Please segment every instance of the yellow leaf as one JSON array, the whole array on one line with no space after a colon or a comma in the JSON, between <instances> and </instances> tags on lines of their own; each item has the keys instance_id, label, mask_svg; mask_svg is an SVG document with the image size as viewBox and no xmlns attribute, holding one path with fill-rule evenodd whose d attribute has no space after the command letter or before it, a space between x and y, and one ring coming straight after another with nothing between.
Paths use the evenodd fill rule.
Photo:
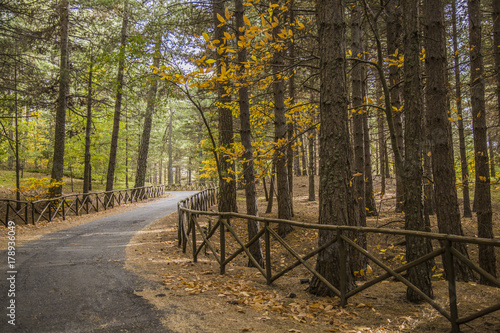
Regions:
<instances>
[{"instance_id":1,"label":"yellow leaf","mask_svg":"<svg viewBox=\"0 0 500 333\"><path fill-rule=\"evenodd\" d=\"M217 61L213 59L209 59L205 61L207 62L205 63L211 64L216 62Z\"/></svg>"},{"instance_id":2,"label":"yellow leaf","mask_svg":"<svg viewBox=\"0 0 500 333\"><path fill-rule=\"evenodd\" d=\"M302 25L302 23L297 21L298 29L304 29L305 27L303 23Z\"/></svg>"},{"instance_id":3,"label":"yellow leaf","mask_svg":"<svg viewBox=\"0 0 500 333\"><path fill-rule=\"evenodd\" d=\"M225 14L226 20L229 20L231 16L231 14L229 12L228 8L225 9Z\"/></svg>"},{"instance_id":4,"label":"yellow leaf","mask_svg":"<svg viewBox=\"0 0 500 333\"><path fill-rule=\"evenodd\" d=\"M247 18L244 14L243 19L246 25L251 26L251 23L248 18Z\"/></svg>"},{"instance_id":5,"label":"yellow leaf","mask_svg":"<svg viewBox=\"0 0 500 333\"><path fill-rule=\"evenodd\" d=\"M209 42L210 39L207 33L203 32L205 33L202 33L203 36L206 41Z\"/></svg>"},{"instance_id":6,"label":"yellow leaf","mask_svg":"<svg viewBox=\"0 0 500 333\"><path fill-rule=\"evenodd\" d=\"M432 155L430 151L429 153L428 151L427 156L431 157L431 155Z\"/></svg>"},{"instance_id":7,"label":"yellow leaf","mask_svg":"<svg viewBox=\"0 0 500 333\"><path fill-rule=\"evenodd\" d=\"M456 121L452 118L450 116L449 119L448 117L449 121L454 122Z\"/></svg>"},{"instance_id":8,"label":"yellow leaf","mask_svg":"<svg viewBox=\"0 0 500 333\"><path fill-rule=\"evenodd\" d=\"M367 265L367 273L370 274L373 272L373 271L370 265Z\"/></svg>"},{"instance_id":9,"label":"yellow leaf","mask_svg":"<svg viewBox=\"0 0 500 333\"><path fill-rule=\"evenodd\" d=\"M225 19L219 14L217 12L217 18L221 23L225 23Z\"/></svg>"}]
</instances>

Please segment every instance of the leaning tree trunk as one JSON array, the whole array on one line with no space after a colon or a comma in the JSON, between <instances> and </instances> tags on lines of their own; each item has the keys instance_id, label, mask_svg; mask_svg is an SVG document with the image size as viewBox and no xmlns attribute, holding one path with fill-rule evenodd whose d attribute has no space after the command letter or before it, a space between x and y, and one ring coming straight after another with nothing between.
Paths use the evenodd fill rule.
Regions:
<instances>
[{"instance_id":1,"label":"leaning tree trunk","mask_svg":"<svg viewBox=\"0 0 500 333\"><path fill-rule=\"evenodd\" d=\"M272 63L272 68L274 80L273 85L274 106L275 118L275 135L276 149L275 156L277 199L278 205L278 218L283 219L291 219L291 211L290 196L288 180L288 171L286 163L286 151L283 143L287 141L287 128L285 112L285 88L283 80L283 74L284 62L283 51L279 49L275 49L273 54ZM292 231L293 227L287 224L280 223L278 227L278 234L283 237ZM279 36L282 26L279 24L273 28L273 43L279 43ZM277 6L273 11L273 21L278 20L278 22L283 19L280 11ZM278 4L278 1L274 0L272 4Z\"/></svg>"},{"instance_id":2,"label":"leaning tree trunk","mask_svg":"<svg viewBox=\"0 0 500 333\"><path fill-rule=\"evenodd\" d=\"M350 225L356 225L359 214L356 210L357 204L350 185L350 180L352 176L349 158L350 154L350 142L348 130L348 102L346 84L345 38L346 28L344 16L344 0L318 0L316 3L319 40L320 76L320 141L319 166L320 181L319 204L319 224ZM341 288L341 281L345 282L344 289L349 290L355 286L352 260L350 250L346 248L346 254L342 253L341 240L336 242L317 255L316 270L329 282L336 288ZM323 296L331 296L335 293L314 275L309 288L310 293ZM319 230L318 246L322 246L336 236L334 232ZM341 271L345 271L345 277L340 277ZM341 268L342 261L346 265Z\"/></svg>"},{"instance_id":3,"label":"leaning tree trunk","mask_svg":"<svg viewBox=\"0 0 500 333\"><path fill-rule=\"evenodd\" d=\"M427 109L433 112L427 112L427 124L430 135L431 154L438 225L440 233L463 235L456 188L456 178L454 166L451 125L448 113L447 88L447 81L446 72L447 68L446 45L444 21L444 4L442 0L424 0L424 22L425 38L427 81ZM468 281L474 278L472 270L459 260L455 260L456 278L463 281ZM463 254L468 257L467 249L464 243L457 243L453 245Z\"/></svg>"},{"instance_id":4,"label":"leaning tree trunk","mask_svg":"<svg viewBox=\"0 0 500 333\"><path fill-rule=\"evenodd\" d=\"M404 182L404 195L405 229L410 230L426 231L423 215L422 194L422 118L420 74L420 57L419 34L417 20L417 2L411 1L403 1L402 5L404 28L404 47L405 51L404 64L404 89L405 113L405 137ZM431 267L426 262L408 269L408 280L429 297L433 296L431 281ZM406 260L411 262L427 254L429 248L427 240L421 237L406 236ZM408 287L407 296L408 301L422 301L422 297L414 291Z\"/></svg>"},{"instance_id":5,"label":"leaning tree trunk","mask_svg":"<svg viewBox=\"0 0 500 333\"><path fill-rule=\"evenodd\" d=\"M135 186L136 188L145 186L147 166L147 161L148 157L153 114L155 109L158 86L158 82L157 78L153 78L153 82L149 88L147 99L146 113L145 115L142 135L138 152L137 167L136 171ZM159 68L160 60L161 36L159 36L156 42L154 54L153 65L154 68Z\"/></svg>"},{"instance_id":6,"label":"leaning tree trunk","mask_svg":"<svg viewBox=\"0 0 500 333\"><path fill-rule=\"evenodd\" d=\"M248 84L245 79L247 74L244 65L247 61L247 52L245 47L238 48L238 61L241 67L239 74L240 78L238 96L239 94L240 120L240 131L241 141L244 148L243 156L243 170L245 193L247 215L258 216L257 195L256 190L254 164L251 129L249 102L249 91ZM244 11L243 0L235 0L236 34L238 40L244 39L244 33L239 29L244 27ZM251 245L249 249L251 254L260 266L264 266L263 254L260 237L256 242ZM249 240L253 238L260 231L259 222L249 219L247 223ZM249 259L248 266L250 267L254 266L253 262Z\"/></svg>"},{"instance_id":7,"label":"leaning tree trunk","mask_svg":"<svg viewBox=\"0 0 500 333\"><path fill-rule=\"evenodd\" d=\"M69 73L69 51L68 47L69 41L69 0L63 0L61 6L61 19L60 60L60 69L59 88L57 104L55 129L54 130L54 150L51 177L52 181L61 182L63 178L65 145L65 127L67 104L67 95L69 91L70 78ZM62 195L62 185L51 187L50 192L50 197L56 197Z\"/></svg>"},{"instance_id":8,"label":"leaning tree trunk","mask_svg":"<svg viewBox=\"0 0 500 333\"><path fill-rule=\"evenodd\" d=\"M117 85L116 90L116 94L114 116L109 158L106 182L106 191L110 191L113 190L115 174L118 144L122 100L123 94L124 82L125 52L127 40L128 12L128 0L126 0L124 4L123 21L122 20L121 34L120 49L118 63Z\"/></svg>"},{"instance_id":9,"label":"leaning tree trunk","mask_svg":"<svg viewBox=\"0 0 500 333\"><path fill-rule=\"evenodd\" d=\"M475 163L476 177L475 196L475 200L478 228L478 237L483 238L493 238L491 197L490 188L489 160L488 155L486 113L485 102L483 57L481 52L481 11L480 0L469 0L469 33L470 43L471 79L471 103L473 123ZM496 276L496 263L494 246L479 245L479 266L494 276ZM489 284L488 280L481 276L480 283Z\"/></svg>"}]
</instances>

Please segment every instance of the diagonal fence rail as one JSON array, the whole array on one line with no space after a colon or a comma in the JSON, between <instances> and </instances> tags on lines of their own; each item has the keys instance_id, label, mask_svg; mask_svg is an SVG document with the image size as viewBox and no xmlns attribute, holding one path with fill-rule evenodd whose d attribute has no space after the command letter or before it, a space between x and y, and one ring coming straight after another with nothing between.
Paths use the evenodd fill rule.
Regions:
<instances>
[{"instance_id":1,"label":"diagonal fence rail","mask_svg":"<svg viewBox=\"0 0 500 333\"><path fill-rule=\"evenodd\" d=\"M125 204L162 196L168 191L190 191L203 190L208 187L192 184L181 185L177 184L172 185L157 185L134 188L100 192L93 192L85 194L74 194L62 196L56 198L31 201L19 201L7 199L0 199L0 223L7 226L8 221L13 221L19 224L36 224L43 221L51 221L60 216L63 220L68 216L77 216L105 210Z\"/></svg>"},{"instance_id":2,"label":"diagonal fence rail","mask_svg":"<svg viewBox=\"0 0 500 333\"><path fill-rule=\"evenodd\" d=\"M201 192L178 203L178 245L185 251L190 247L194 263L203 248L206 254L209 250L219 265L221 275L225 273L225 267L240 254L245 253L269 284L301 265L319 279L339 297L341 306L345 306L349 298L385 280L391 278L402 283L420 296L450 322L452 332L460 332L460 326L490 313L500 310L500 302L463 317L459 316L457 305L459 301L456 286L455 261L460 261L485 279L493 286L500 288L500 280L479 267L455 248L453 244L460 243L491 246L500 249L500 239L485 239L436 233L381 228L323 225L269 218L264 218L233 213L208 212L208 207L215 202L217 194L215 188ZM438 241L439 246L431 252L413 261L392 269L384 262L349 238L347 233L379 234L421 237ZM340 287L335 287L307 261L334 244L338 244L340 253L345 252L348 247L367 258L384 273L359 285L355 289L347 290L344 282L347 275L345 262L339 264ZM448 286L449 307L446 309L428 296L408 280L403 273L413 267L432 260L439 256L443 259ZM271 227L271 223L277 224L284 223L298 228L322 230L328 230L333 234L329 241L304 255L299 254L300 250L294 248ZM242 240L235 230L236 219L243 221L252 220L261 222L261 231L248 241ZM295 260L287 266L279 269L272 267L272 242L278 242ZM264 240L265 262L264 267L260 267L250 251L250 246L263 236ZM232 238L237 245L232 254L228 253L228 241ZM200 221L200 215L209 217L208 225ZM213 217L217 220L213 226L209 218ZM341 262L346 259L340 255Z\"/></svg>"}]
</instances>

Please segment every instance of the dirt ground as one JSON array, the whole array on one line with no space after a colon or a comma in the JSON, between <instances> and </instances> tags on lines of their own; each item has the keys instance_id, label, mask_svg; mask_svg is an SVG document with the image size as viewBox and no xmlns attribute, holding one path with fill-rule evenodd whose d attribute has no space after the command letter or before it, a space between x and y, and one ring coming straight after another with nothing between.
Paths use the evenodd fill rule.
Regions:
<instances>
[{"instance_id":1,"label":"dirt ground","mask_svg":"<svg viewBox=\"0 0 500 333\"><path fill-rule=\"evenodd\" d=\"M428 304L412 304L405 301L406 287L391 279L370 288L350 299L346 308L338 308L338 298L317 297L306 292L307 284L301 280L311 278L311 274L303 268L295 269L269 286L257 270L245 267L248 257L241 255L227 267L225 275L220 275L217 263L210 253L199 255L197 263L193 263L189 248L185 254L177 245L177 213L156 221L134 237L127 249L127 268L155 282L155 287L136 292L168 313L164 321L168 327L181 332L446 332L450 330L449 322ZM500 290L473 283L458 283L459 313L461 317L496 303L500 302ZM295 184L295 221L316 222L317 202L308 202L306 177L299 177ZM379 256L389 265L394 265L403 260L403 247L397 245L402 239L380 236L369 239L370 252L379 252ZM496 312L461 326L462 332L500 332L500 313ZM399 221L404 218L393 212L393 202L388 200L383 202L379 216L369 219L369 226L404 227ZM306 250L315 245L316 237L314 231L296 230L286 238L294 249ZM436 302L446 309L448 302L448 285L442 278L442 273L437 269L434 273L433 288ZM291 259L281 248L273 246L273 267L284 267ZM465 234L474 234L474 219L463 219ZM244 222L235 220L232 224L239 236L245 237ZM239 191L239 212L245 212L243 192ZM259 201L260 212L265 211L265 202L262 196ZM372 272L366 274L369 278L381 272L374 267ZM498 230L498 209L494 220ZM476 251L470 247L472 258ZM229 252L236 249L236 245L231 246ZM431 218L431 222L435 226L435 218ZM275 216L270 214L260 216Z\"/></svg>"}]
</instances>

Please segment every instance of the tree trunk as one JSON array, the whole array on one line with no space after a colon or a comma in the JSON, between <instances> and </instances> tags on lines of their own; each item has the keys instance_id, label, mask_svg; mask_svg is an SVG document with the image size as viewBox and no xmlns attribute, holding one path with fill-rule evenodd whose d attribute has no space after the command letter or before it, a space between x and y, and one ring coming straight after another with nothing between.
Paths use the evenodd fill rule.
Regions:
<instances>
[{"instance_id":1,"label":"tree trunk","mask_svg":"<svg viewBox=\"0 0 500 333\"><path fill-rule=\"evenodd\" d=\"M469 182L469 175L468 164L465 141L464 126L462 110L462 95L461 90L460 69L459 48L458 43L457 20L457 14L456 1L452 0L452 16L453 42L454 64L455 86L455 96L458 121L457 122L459 138L459 145L461 169L462 188L463 198L463 217L472 217L471 205L470 205Z\"/></svg>"},{"instance_id":2,"label":"tree trunk","mask_svg":"<svg viewBox=\"0 0 500 333\"><path fill-rule=\"evenodd\" d=\"M404 86L405 116L405 140L404 179L404 195L405 229L410 230L426 231L425 222L423 217L422 194L422 116L420 74L420 57L419 34L417 19L417 9L418 3L413 1L403 1L402 6L404 29L404 48L405 52L404 63ZM428 296L433 297L431 281L431 267L426 263L408 269L408 280ZM428 245L426 239L421 237L406 236L406 259L409 263L428 253ZM407 292L407 300L417 302L422 301L422 297L408 287Z\"/></svg>"},{"instance_id":3,"label":"tree trunk","mask_svg":"<svg viewBox=\"0 0 500 333\"><path fill-rule=\"evenodd\" d=\"M236 180L234 163L224 151L231 151L234 142L233 133L233 122L231 106L231 97L226 93L227 83L218 81L216 85L217 87L219 139L220 152L219 155L220 178L219 201L219 212L237 212L236 197ZM221 78L222 70L228 68L227 59L228 56L225 48L228 42L224 37L224 33L228 28L218 20L217 15L225 17L225 6L226 0L212 0L213 6L213 16L215 39L221 41L216 53L217 67L217 76Z\"/></svg>"},{"instance_id":4,"label":"tree trunk","mask_svg":"<svg viewBox=\"0 0 500 333\"><path fill-rule=\"evenodd\" d=\"M241 141L244 148L243 156L243 172L247 215L258 216L257 195L256 190L251 128L249 102L249 91L246 79L247 74L244 65L247 61L247 51L244 46L238 49L238 62L240 66L240 82L238 94L239 98L240 118L240 131ZM243 0L235 0L236 30L236 34L237 40L244 39L244 34L239 28L244 28L244 11ZM264 267L264 262L261 241L260 237L257 241L250 246L249 251L260 266ZM248 240L252 239L260 230L259 222L250 219L247 221L248 235ZM249 258L248 265L250 267L255 266Z\"/></svg>"},{"instance_id":5,"label":"tree trunk","mask_svg":"<svg viewBox=\"0 0 500 333\"><path fill-rule=\"evenodd\" d=\"M69 0L63 0L61 6L61 19L60 62L60 71L59 88L57 104L55 129L54 130L54 148L52 169L51 176L52 181L61 182L63 178L65 146L65 127L67 104L67 95L69 92L70 77L69 68L69 51L68 47L69 41ZM50 197L57 197L62 195L62 185L51 187L50 192Z\"/></svg>"},{"instance_id":6,"label":"tree trunk","mask_svg":"<svg viewBox=\"0 0 500 333\"><path fill-rule=\"evenodd\" d=\"M372 160L370 134L370 129L368 120L369 110L367 109L363 114L363 124L364 152L364 166L365 198L365 207L361 207L366 211L367 216L378 216L374 193L372 170ZM367 74L365 70L363 73L363 98L367 101L367 93L368 89L367 84Z\"/></svg>"},{"instance_id":7,"label":"tree trunk","mask_svg":"<svg viewBox=\"0 0 500 333\"><path fill-rule=\"evenodd\" d=\"M309 198L307 199L310 201L314 201L316 200L315 193L315 186L314 163L314 149L315 143L316 129L313 129L309 136L308 141L308 148L309 152L308 156L309 160L308 181Z\"/></svg>"},{"instance_id":8,"label":"tree trunk","mask_svg":"<svg viewBox=\"0 0 500 333\"><path fill-rule=\"evenodd\" d=\"M348 130L348 103L346 83L345 43L346 27L344 16L344 0L318 0L316 4L319 41L320 75L320 118L321 123L320 134L319 172L320 176L319 209L319 224L350 225L358 225L359 214L356 210L357 204L350 185L350 180L352 176L349 158L350 154L350 142ZM316 270L328 280L336 289L341 287L341 279L345 282L344 289L349 290L355 287L352 258L348 247L345 256L342 252L341 244L342 240L339 240L317 255ZM335 294L320 280L314 276L308 289L310 293L322 296L331 296ZM321 246L336 236L332 231L319 230L318 246ZM345 271L345 277L340 277L341 271ZM345 267L339 266L344 261Z\"/></svg>"},{"instance_id":9,"label":"tree trunk","mask_svg":"<svg viewBox=\"0 0 500 333\"><path fill-rule=\"evenodd\" d=\"M363 64L359 62L353 62L351 75L352 85L353 128L354 136L353 140L354 144L354 165L353 172L354 174L352 182L353 194L358 205L357 210L359 214L358 220L359 226L366 227L365 179L366 175L365 170L364 133L364 124L363 117L367 111L364 106L363 93L364 73L365 69ZM361 30L362 14L361 3L353 4L351 18L351 23L352 53L357 57L363 53ZM367 258L356 251L353 254L354 266L355 271L366 270ZM366 233L356 234L357 244L366 249Z\"/></svg>"},{"instance_id":10,"label":"tree trunk","mask_svg":"<svg viewBox=\"0 0 500 333\"><path fill-rule=\"evenodd\" d=\"M93 64L94 60L93 55L90 56L89 73L88 84L87 107L86 125L85 138L85 142L84 165L84 174L83 193L89 193L90 189L90 182L91 174L90 176L91 156L90 150L91 142L92 118L92 84Z\"/></svg>"},{"instance_id":11,"label":"tree trunk","mask_svg":"<svg viewBox=\"0 0 500 333\"><path fill-rule=\"evenodd\" d=\"M386 171L388 162L387 155L387 148L385 138L385 130L384 113L379 111L377 115L378 135L378 143L380 158L380 169L381 183L380 196L382 199L385 194L386 190ZM381 105L383 102L382 87L379 79L376 82L376 87L377 105Z\"/></svg>"},{"instance_id":12,"label":"tree trunk","mask_svg":"<svg viewBox=\"0 0 500 333\"><path fill-rule=\"evenodd\" d=\"M151 131L152 127L153 114L157 100L158 81L156 77L153 77L153 81L150 86L147 97L147 103L142 135L138 152L138 156L135 183L135 187L141 187L145 186L146 175ZM153 68L159 68L161 47L161 36L158 36L156 43L153 58Z\"/></svg>"},{"instance_id":13,"label":"tree trunk","mask_svg":"<svg viewBox=\"0 0 500 333\"><path fill-rule=\"evenodd\" d=\"M270 179L270 184L269 197L268 204L266 208L266 214L272 212L273 203L275 188L274 164L273 166L273 170Z\"/></svg>"},{"instance_id":14,"label":"tree trunk","mask_svg":"<svg viewBox=\"0 0 500 333\"><path fill-rule=\"evenodd\" d=\"M492 137L493 137L493 130L491 127L488 132L488 142L490 161L490 172L491 178L495 178L496 177L495 164L495 158L493 146L494 145Z\"/></svg>"},{"instance_id":15,"label":"tree trunk","mask_svg":"<svg viewBox=\"0 0 500 333\"><path fill-rule=\"evenodd\" d=\"M400 0L391 0L386 7L387 13L387 46L388 58L394 61L398 61L399 55L403 53L401 40L402 24L402 16ZM404 148L403 131L401 105L401 95L399 83L401 77L398 65L389 65L389 83L391 94L391 101L394 112L393 123L399 152L403 154ZM403 212L403 207L404 193L402 177L397 167L394 168L396 179L396 212Z\"/></svg>"},{"instance_id":16,"label":"tree trunk","mask_svg":"<svg viewBox=\"0 0 500 333\"><path fill-rule=\"evenodd\" d=\"M489 160L488 156L486 114L485 102L483 57L481 47L481 40L482 36L481 29L481 11L480 0L468 0L469 12L469 32L471 71L471 103L473 123L476 182L475 191L475 203L477 211L478 237L483 238L493 238L491 197L490 188ZM496 276L496 263L494 247L491 246L479 245L479 266L494 276ZM484 284L490 284L487 280L481 277L480 282Z\"/></svg>"},{"instance_id":17,"label":"tree trunk","mask_svg":"<svg viewBox=\"0 0 500 333\"><path fill-rule=\"evenodd\" d=\"M288 180L288 172L286 162L286 151L283 143L287 142L287 128L285 112L285 89L283 78L284 61L282 50L275 49L273 54L272 63L272 70L274 79L273 84L274 107L275 119L275 140L276 144L274 161L276 169L276 179L278 210L278 218L283 219L291 219L291 211L290 196ZM289 233L294 229L290 225L284 224L279 224L278 229L278 234L283 237ZM273 30L273 43L278 43L279 39L278 35L283 26L278 24ZM276 6L273 11L273 21L277 20L281 23L282 19L281 11ZM273 0L272 3L278 5L279 1Z\"/></svg>"},{"instance_id":18,"label":"tree trunk","mask_svg":"<svg viewBox=\"0 0 500 333\"><path fill-rule=\"evenodd\" d=\"M494 67L495 65L496 90L497 101L498 123L499 129L497 129L497 140L500 140L500 137L498 136L500 129L500 1L495 0L491 2L493 7L492 10L493 32L493 50L495 62Z\"/></svg>"},{"instance_id":19,"label":"tree trunk","mask_svg":"<svg viewBox=\"0 0 500 333\"><path fill-rule=\"evenodd\" d=\"M173 158L172 153L173 155L172 142L172 136L173 116L174 112L172 108L170 108L170 118L169 122L168 139L168 167L168 185L172 185L173 183Z\"/></svg>"},{"instance_id":20,"label":"tree trunk","mask_svg":"<svg viewBox=\"0 0 500 333\"><path fill-rule=\"evenodd\" d=\"M290 212L291 216L294 216L293 199L293 177L294 149L292 142L293 142L295 129L294 122L290 121L287 125L287 134L289 143L287 147L287 169L289 189L290 203ZM293 73L294 64L295 60L295 44L293 39L290 39L288 48L289 56L290 69L289 88L289 93L290 105L294 106L295 102L295 76ZM290 29L294 30L295 17L294 12L294 0L289 0L287 13L289 13L288 22Z\"/></svg>"},{"instance_id":21,"label":"tree trunk","mask_svg":"<svg viewBox=\"0 0 500 333\"><path fill-rule=\"evenodd\" d=\"M451 124L449 120L447 96L447 81L446 72L447 68L446 45L444 21L444 4L442 0L424 0L424 21L427 79L427 124L430 135L430 150L431 154L438 225L440 233L463 235L456 188L456 179L453 154ZM462 281L468 281L473 279L473 273L466 265L459 260L455 260L456 278ZM465 244L455 242L454 246L463 254L468 257L467 249Z\"/></svg>"},{"instance_id":22,"label":"tree trunk","mask_svg":"<svg viewBox=\"0 0 500 333\"><path fill-rule=\"evenodd\" d=\"M127 39L128 13L128 0L125 0L124 6L123 17L121 32L120 48L118 64L117 83L115 105L113 125L108 166L106 181L106 191L110 191L113 190L115 174L118 145L119 132L121 112L121 107L123 94L125 59L125 55Z\"/></svg>"}]
</instances>

